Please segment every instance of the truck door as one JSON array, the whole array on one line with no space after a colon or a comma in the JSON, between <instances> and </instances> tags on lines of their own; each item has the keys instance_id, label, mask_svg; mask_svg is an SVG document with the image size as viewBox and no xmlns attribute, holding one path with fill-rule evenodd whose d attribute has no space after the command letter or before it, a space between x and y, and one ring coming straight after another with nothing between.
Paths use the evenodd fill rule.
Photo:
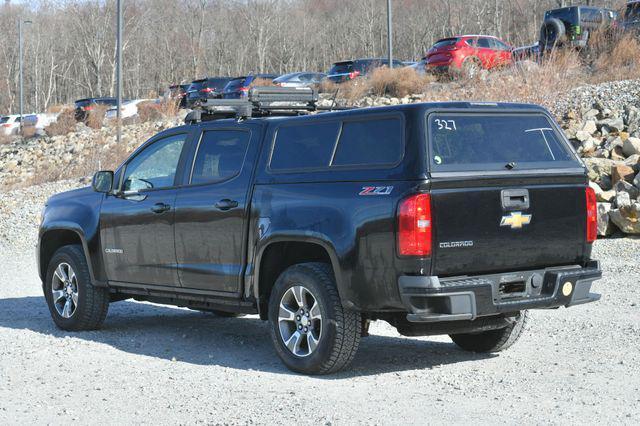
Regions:
<instances>
[{"instance_id":1,"label":"truck door","mask_svg":"<svg viewBox=\"0 0 640 426\"><path fill-rule=\"evenodd\" d=\"M174 242L174 207L176 192L174 181L180 167L180 160L188 133L180 132L170 135L165 135L148 144L127 162L122 172L120 195L108 195L102 204L100 216L100 230L105 267L109 281L152 285L177 286L178 282Z\"/></svg>"},{"instance_id":2,"label":"truck door","mask_svg":"<svg viewBox=\"0 0 640 426\"><path fill-rule=\"evenodd\" d=\"M177 194L175 222L176 250L179 276L182 287L212 291L230 295L239 294L246 249L246 224L249 214L251 180L261 135L261 127L249 124L227 128L206 129L201 132L190 162L186 184Z\"/></svg>"}]
</instances>

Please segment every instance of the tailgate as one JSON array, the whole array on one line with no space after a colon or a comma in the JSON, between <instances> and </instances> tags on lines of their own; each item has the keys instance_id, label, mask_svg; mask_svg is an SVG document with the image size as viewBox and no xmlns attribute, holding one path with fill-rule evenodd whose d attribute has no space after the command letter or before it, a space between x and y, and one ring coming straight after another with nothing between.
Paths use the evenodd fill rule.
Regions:
<instances>
[{"instance_id":1,"label":"tailgate","mask_svg":"<svg viewBox=\"0 0 640 426\"><path fill-rule=\"evenodd\" d=\"M436 112L428 115L428 132L434 235L432 273L439 276L448 276L524 270L581 263L588 254L586 238L586 193L587 181L585 169L553 120L544 111L533 109L522 112L498 109L490 112Z\"/></svg>"},{"instance_id":2,"label":"tailgate","mask_svg":"<svg viewBox=\"0 0 640 426\"><path fill-rule=\"evenodd\" d=\"M474 187L477 182L460 182L454 187L432 190L432 203L434 214L434 233L433 274L439 276L467 275L483 273L524 270L580 263L585 251L586 213L585 183L577 183L555 183L551 185L514 185L511 181L496 182L495 186Z\"/></svg>"}]
</instances>

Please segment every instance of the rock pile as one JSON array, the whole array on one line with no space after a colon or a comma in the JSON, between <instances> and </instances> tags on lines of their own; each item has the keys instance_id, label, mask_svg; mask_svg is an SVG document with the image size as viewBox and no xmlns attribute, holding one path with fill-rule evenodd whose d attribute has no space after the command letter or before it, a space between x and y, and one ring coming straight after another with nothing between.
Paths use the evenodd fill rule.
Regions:
<instances>
[{"instance_id":1,"label":"rock pile","mask_svg":"<svg viewBox=\"0 0 640 426\"><path fill-rule=\"evenodd\" d=\"M589 176L598 198L599 224L599 233L603 236L610 235L618 229L627 234L640 234L640 109L636 106L627 104L612 108L600 102L596 102L589 107L585 107L580 112L570 112L563 123L565 133L583 159L588 168Z\"/></svg>"}]
</instances>

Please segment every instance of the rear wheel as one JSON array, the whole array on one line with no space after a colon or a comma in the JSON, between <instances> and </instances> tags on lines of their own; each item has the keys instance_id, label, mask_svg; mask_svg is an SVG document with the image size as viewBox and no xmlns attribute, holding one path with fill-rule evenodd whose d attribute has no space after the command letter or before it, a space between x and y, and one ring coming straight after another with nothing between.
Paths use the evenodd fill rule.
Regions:
<instances>
[{"instance_id":1,"label":"rear wheel","mask_svg":"<svg viewBox=\"0 0 640 426\"><path fill-rule=\"evenodd\" d=\"M480 72L482 68L480 62L475 58L468 58L463 62L461 70L463 77L469 79L473 79L479 76Z\"/></svg>"},{"instance_id":2,"label":"rear wheel","mask_svg":"<svg viewBox=\"0 0 640 426\"><path fill-rule=\"evenodd\" d=\"M329 265L321 263L305 263L292 266L283 272L276 282L271 294L269 305L269 319L271 327L271 336L277 353L287 367L294 371L307 374L327 374L336 372L348 366L356 354L362 331L362 322L360 313L348 310L343 307L338 294L332 269Z\"/></svg>"},{"instance_id":3,"label":"rear wheel","mask_svg":"<svg viewBox=\"0 0 640 426\"><path fill-rule=\"evenodd\" d=\"M456 345L465 350L473 352L486 353L498 352L506 349L513 345L520 337L525 327L528 320L528 311L523 311L515 317L511 319L510 325L502 329L486 331L477 333L470 333L449 335Z\"/></svg>"},{"instance_id":4,"label":"rear wheel","mask_svg":"<svg viewBox=\"0 0 640 426\"><path fill-rule=\"evenodd\" d=\"M78 245L69 245L58 249L50 261L45 279L44 290L45 296L52 318L57 326L63 330L72 331L93 330L101 326L107 314L110 298L108 290L104 288L99 288L92 285L88 267L82 248Z\"/></svg>"}]
</instances>

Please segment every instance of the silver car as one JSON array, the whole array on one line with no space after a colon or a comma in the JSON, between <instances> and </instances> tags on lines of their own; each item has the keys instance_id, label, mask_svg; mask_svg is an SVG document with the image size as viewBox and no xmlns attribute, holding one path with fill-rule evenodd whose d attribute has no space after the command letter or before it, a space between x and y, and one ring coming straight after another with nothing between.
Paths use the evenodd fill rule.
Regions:
<instances>
[{"instance_id":1,"label":"silver car","mask_svg":"<svg viewBox=\"0 0 640 426\"><path fill-rule=\"evenodd\" d=\"M285 87L308 87L320 84L320 82L326 78L326 74L322 73L304 72L296 72L283 75L273 80L273 83L278 86Z\"/></svg>"}]
</instances>

